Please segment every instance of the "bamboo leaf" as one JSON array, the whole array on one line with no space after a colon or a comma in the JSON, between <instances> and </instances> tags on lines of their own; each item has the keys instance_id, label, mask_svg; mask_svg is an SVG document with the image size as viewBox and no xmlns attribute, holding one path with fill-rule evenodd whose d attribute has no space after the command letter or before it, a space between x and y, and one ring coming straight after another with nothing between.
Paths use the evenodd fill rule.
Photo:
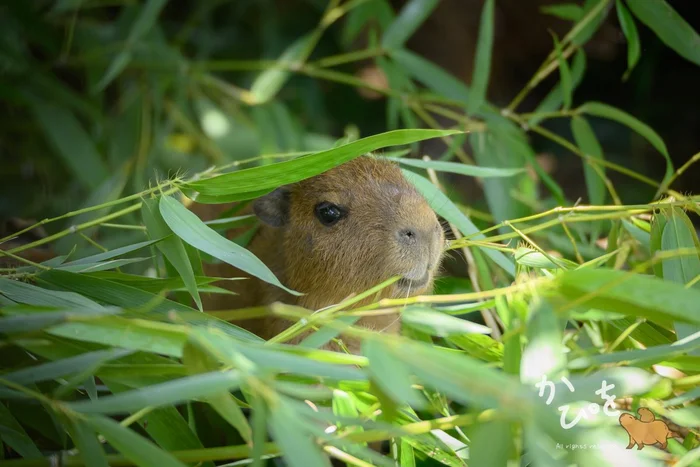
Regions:
<instances>
[{"instance_id":1,"label":"bamboo leaf","mask_svg":"<svg viewBox=\"0 0 700 467\"><path fill-rule=\"evenodd\" d=\"M202 303L199 294L193 268L187 253L181 239L173 235L172 232L164 220L160 212L158 199L145 199L142 204L142 216L150 237L154 239L163 238L156 245L165 257L175 269L184 282L185 286L195 302L199 310L203 311Z\"/></svg>"},{"instance_id":2,"label":"bamboo leaf","mask_svg":"<svg viewBox=\"0 0 700 467\"><path fill-rule=\"evenodd\" d=\"M477 46L474 62L474 70L471 83L470 94L467 103L467 109L472 113L477 113L487 100L487 88L489 80L491 65L491 59L494 37L494 0L486 0L482 9Z\"/></svg>"},{"instance_id":3,"label":"bamboo leaf","mask_svg":"<svg viewBox=\"0 0 700 467\"><path fill-rule=\"evenodd\" d=\"M460 80L438 66L422 57L404 49L398 49L390 52L392 58L415 79L419 81L433 91L447 98L459 101L466 102L469 95L469 91L466 85Z\"/></svg>"},{"instance_id":4,"label":"bamboo leaf","mask_svg":"<svg viewBox=\"0 0 700 467\"><path fill-rule=\"evenodd\" d=\"M81 458L86 465L98 467L109 467L108 461L103 449L96 435L90 427L85 422L75 419L67 419L65 425L78 450Z\"/></svg>"},{"instance_id":5,"label":"bamboo leaf","mask_svg":"<svg viewBox=\"0 0 700 467\"><path fill-rule=\"evenodd\" d=\"M225 202L256 198L282 185L294 183L319 174L366 153L386 147L413 143L418 141L461 133L455 130L434 130L418 129L416 130L398 130L367 137L339 147L279 163L242 170L204 180L188 183L187 187L199 192L197 202Z\"/></svg>"},{"instance_id":6,"label":"bamboo leaf","mask_svg":"<svg viewBox=\"0 0 700 467\"><path fill-rule=\"evenodd\" d=\"M604 160L603 151L592 129L588 123L583 117L576 116L571 119L571 128L577 145L586 156L596 160ZM591 165L596 163L585 160L584 173L589 199L590 205L603 205L605 202L606 190L604 181L596 170L593 169ZM602 166L598 165L599 170L603 175L606 169Z\"/></svg>"},{"instance_id":7,"label":"bamboo leaf","mask_svg":"<svg viewBox=\"0 0 700 467\"><path fill-rule=\"evenodd\" d=\"M440 1L437 0L409 0L403 7L400 13L389 26L384 33L382 40L382 47L388 49L397 49L403 46L404 44L414 33L431 13Z\"/></svg>"},{"instance_id":8,"label":"bamboo leaf","mask_svg":"<svg viewBox=\"0 0 700 467\"><path fill-rule=\"evenodd\" d=\"M223 391L227 391L238 387L241 379L238 371L227 371L225 372L212 372L181 378L158 384L101 398L94 401L79 401L66 404L70 409L83 413L92 413L115 414L137 411L145 407L155 407L171 405L198 398L210 396Z\"/></svg>"},{"instance_id":9,"label":"bamboo leaf","mask_svg":"<svg viewBox=\"0 0 700 467\"><path fill-rule=\"evenodd\" d=\"M560 4L548 5L540 7L541 12L566 20L577 21L583 16L583 10L581 6L573 3L564 3Z\"/></svg>"},{"instance_id":10,"label":"bamboo leaf","mask_svg":"<svg viewBox=\"0 0 700 467\"><path fill-rule=\"evenodd\" d=\"M390 157L385 157L385 159L392 160L404 165L453 173L481 178L500 177L508 177L519 174L524 172L524 169L516 168L506 168L484 167L459 163L429 160L431 161L426 161L422 160Z\"/></svg>"},{"instance_id":11,"label":"bamboo leaf","mask_svg":"<svg viewBox=\"0 0 700 467\"><path fill-rule=\"evenodd\" d=\"M304 424L300 422L298 414L284 402L279 401L276 406L271 408L268 425L273 437L281 449L290 467L331 467L329 460L321 451L318 445L313 441L311 436Z\"/></svg>"},{"instance_id":12,"label":"bamboo leaf","mask_svg":"<svg viewBox=\"0 0 700 467\"><path fill-rule=\"evenodd\" d=\"M402 313L402 323L409 326L431 335L442 337L467 334L489 334L491 329L485 326L462 319L421 306L408 306Z\"/></svg>"},{"instance_id":13,"label":"bamboo leaf","mask_svg":"<svg viewBox=\"0 0 700 467\"><path fill-rule=\"evenodd\" d=\"M417 189L423 196L436 213L456 225L459 230L465 235L474 235L474 239L481 239L485 238L471 221L454 205L450 199L446 196L428 180L407 170L403 170L404 175ZM514 264L500 252L483 247L479 247L481 250L510 275L514 277L515 269Z\"/></svg>"},{"instance_id":14,"label":"bamboo leaf","mask_svg":"<svg viewBox=\"0 0 700 467\"><path fill-rule=\"evenodd\" d=\"M408 404L416 408L426 408L426 402L423 396L416 390L412 388L412 377L407 367L395 358L398 349L390 343L372 339L368 339L362 342L362 352L369 360L369 371L372 378L387 395L397 402L403 404Z\"/></svg>"},{"instance_id":15,"label":"bamboo leaf","mask_svg":"<svg viewBox=\"0 0 700 467\"><path fill-rule=\"evenodd\" d=\"M43 456L41 452L23 428L4 404L0 402L0 433L4 442L9 446L16 451L23 457L28 459L37 458L42 458Z\"/></svg>"},{"instance_id":16,"label":"bamboo leaf","mask_svg":"<svg viewBox=\"0 0 700 467\"><path fill-rule=\"evenodd\" d=\"M561 45L555 34L553 34L553 38L554 42L556 55L559 67L560 79L560 84L563 96L563 109L567 110L571 107L573 90L572 73L562 51Z\"/></svg>"},{"instance_id":17,"label":"bamboo leaf","mask_svg":"<svg viewBox=\"0 0 700 467\"><path fill-rule=\"evenodd\" d=\"M700 37L690 24L683 19L665 0L652 1L644 0L627 0L627 4L634 15L645 24L667 45L683 57L700 66Z\"/></svg>"},{"instance_id":18,"label":"bamboo leaf","mask_svg":"<svg viewBox=\"0 0 700 467\"><path fill-rule=\"evenodd\" d=\"M185 467L185 465L174 457L169 453L160 449L151 442L145 439L130 429L122 426L118 423L108 418L101 416L92 415L86 418L86 422L96 431L102 434L108 442L123 454L130 460L140 467L151 467L156 465L166 467Z\"/></svg>"},{"instance_id":19,"label":"bamboo leaf","mask_svg":"<svg viewBox=\"0 0 700 467\"><path fill-rule=\"evenodd\" d=\"M100 154L88 134L74 115L67 109L58 107L46 102L32 99L30 104L37 122L63 162L72 172L77 179L86 187L95 190L103 180L107 178L108 172Z\"/></svg>"},{"instance_id":20,"label":"bamboo leaf","mask_svg":"<svg viewBox=\"0 0 700 467\"><path fill-rule=\"evenodd\" d=\"M284 286L267 266L250 251L225 238L203 223L197 216L171 197L163 196L160 200L160 211L165 222L176 235L191 246L275 286L279 287L292 295L302 295Z\"/></svg>"},{"instance_id":21,"label":"bamboo leaf","mask_svg":"<svg viewBox=\"0 0 700 467\"><path fill-rule=\"evenodd\" d=\"M660 136L651 128L627 113L606 104L598 102L589 102L579 107L578 112L585 113L595 116L614 120L628 127L643 137L662 154L666 161L666 170L659 192L663 191L666 185L673 174L673 166L668 151L664 142Z\"/></svg>"},{"instance_id":22,"label":"bamboo leaf","mask_svg":"<svg viewBox=\"0 0 700 467\"><path fill-rule=\"evenodd\" d=\"M630 272L605 269L591 269L587 268L564 272L557 279L560 292L569 299L577 299L586 298L585 305L602 310L622 313L632 316L643 317L663 323L675 320L700 325L700 315L696 312L700 297L700 291L693 289L686 289L682 285Z\"/></svg>"},{"instance_id":23,"label":"bamboo leaf","mask_svg":"<svg viewBox=\"0 0 700 467\"><path fill-rule=\"evenodd\" d=\"M637 29L634 21L630 13L624 5L621 0L616 0L616 9L619 22L628 44L627 64L628 63L627 69L623 77L623 81L626 80L636 65L641 55L640 46L640 41Z\"/></svg>"}]
</instances>

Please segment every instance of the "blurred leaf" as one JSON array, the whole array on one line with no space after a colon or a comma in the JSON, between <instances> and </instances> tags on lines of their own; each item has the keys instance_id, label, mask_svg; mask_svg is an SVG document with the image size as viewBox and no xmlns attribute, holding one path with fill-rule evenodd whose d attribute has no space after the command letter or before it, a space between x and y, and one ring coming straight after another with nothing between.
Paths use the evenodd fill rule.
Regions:
<instances>
[{"instance_id":1,"label":"blurred leaf","mask_svg":"<svg viewBox=\"0 0 700 467\"><path fill-rule=\"evenodd\" d=\"M673 174L673 165L669 154L665 144L661 137L652 129L648 126L627 113L603 103L597 102L587 102L578 109L579 112L614 120L627 126L642 136L663 155L666 161L666 171L659 190L661 192Z\"/></svg>"},{"instance_id":2,"label":"blurred leaf","mask_svg":"<svg viewBox=\"0 0 700 467\"><path fill-rule=\"evenodd\" d=\"M651 225L650 240L650 255L653 257L656 253L662 249L662 236L668 219L662 210L654 214ZM654 274L659 278L663 278L663 262L656 261L653 265Z\"/></svg>"},{"instance_id":3,"label":"blurred leaf","mask_svg":"<svg viewBox=\"0 0 700 467\"><path fill-rule=\"evenodd\" d=\"M300 420L299 416L285 401L279 400L276 405L270 408L270 412L268 425L273 437L283 452L285 459L291 467L331 467L331 464L320 448L313 440L311 435Z\"/></svg>"},{"instance_id":4,"label":"blurred leaf","mask_svg":"<svg viewBox=\"0 0 700 467\"><path fill-rule=\"evenodd\" d=\"M120 51L113 60L105 73L95 87L95 92L101 91L115 79L126 67L132 59L132 51L136 43L153 28L162 9L167 4L167 0L147 0L143 6L138 9L139 13L132 25L125 42Z\"/></svg>"},{"instance_id":5,"label":"blurred leaf","mask_svg":"<svg viewBox=\"0 0 700 467\"><path fill-rule=\"evenodd\" d=\"M24 385L59 378L82 371L87 368L92 368L97 363L105 363L131 353L131 351L120 349L111 349L85 353L78 356L55 361L25 368L8 373L3 374L1 378Z\"/></svg>"},{"instance_id":6,"label":"blurred leaf","mask_svg":"<svg viewBox=\"0 0 700 467\"><path fill-rule=\"evenodd\" d=\"M391 23L394 18L394 14L391 6L384 0L371 0L367 1L358 2L359 4L348 13L344 22L343 36L343 43L349 46L357 37L357 36L369 22L376 21L382 30L386 28Z\"/></svg>"},{"instance_id":7,"label":"blurred leaf","mask_svg":"<svg viewBox=\"0 0 700 467\"><path fill-rule=\"evenodd\" d=\"M89 428L85 422L75 419L67 419L65 425L78 450L80 456L86 465L98 467L109 467L108 461L103 449L96 435L91 428Z\"/></svg>"},{"instance_id":8,"label":"blurred leaf","mask_svg":"<svg viewBox=\"0 0 700 467\"><path fill-rule=\"evenodd\" d=\"M449 336L447 341L449 341L465 351L466 353L483 361L494 363L502 363L503 359L503 344L489 336L480 334L464 334Z\"/></svg>"},{"instance_id":9,"label":"blurred leaf","mask_svg":"<svg viewBox=\"0 0 700 467\"><path fill-rule=\"evenodd\" d=\"M661 345L648 347L644 349L631 350L576 358L569 362L569 368L580 370L611 363L615 363L619 366L636 366L645 367L666 360L670 360L677 356L681 356L700 348L700 331L697 332L682 339L682 342L675 342L671 344Z\"/></svg>"},{"instance_id":10,"label":"blurred leaf","mask_svg":"<svg viewBox=\"0 0 700 467\"><path fill-rule=\"evenodd\" d=\"M17 302L31 305L64 308L70 309L72 308L92 310L105 310L102 306L78 293L48 290L29 284L0 277L0 293Z\"/></svg>"},{"instance_id":11,"label":"blurred leaf","mask_svg":"<svg viewBox=\"0 0 700 467\"><path fill-rule=\"evenodd\" d=\"M527 336L529 341L522 354L520 366L521 381L525 384L532 384L541 380L544 375L549 379L557 379L561 376L567 376L566 369L566 348L562 343L563 335L560 323L549 302L539 300L531 304L532 312L527 327Z\"/></svg>"},{"instance_id":12,"label":"blurred leaf","mask_svg":"<svg viewBox=\"0 0 700 467\"><path fill-rule=\"evenodd\" d=\"M628 44L627 62L628 64L626 72L623 76L623 80L626 80L636 65L641 55L640 48L640 42L637 29L633 19L630 13L624 5L621 0L616 0L616 8L619 22Z\"/></svg>"},{"instance_id":13,"label":"blurred leaf","mask_svg":"<svg viewBox=\"0 0 700 467\"><path fill-rule=\"evenodd\" d=\"M474 71L472 76L470 94L467 103L467 108L470 113L478 113L480 109L487 99L487 89L489 81L491 65L491 59L494 37L494 0L486 0L483 7L480 21L478 41L474 61Z\"/></svg>"},{"instance_id":14,"label":"blurred leaf","mask_svg":"<svg viewBox=\"0 0 700 467\"><path fill-rule=\"evenodd\" d=\"M141 242L121 247L94 255L85 257L69 262L64 263L58 268L64 268L72 266L87 266L103 262L149 246L161 241L161 239L148 240L150 241Z\"/></svg>"},{"instance_id":15,"label":"blurred leaf","mask_svg":"<svg viewBox=\"0 0 700 467\"><path fill-rule=\"evenodd\" d=\"M432 160L428 161L413 159L385 157L386 159L398 162L405 165L439 171L455 173L470 176L482 178L497 177L509 177L524 172L524 169L512 168L504 168L482 167L460 163L437 161Z\"/></svg>"},{"instance_id":16,"label":"blurred leaf","mask_svg":"<svg viewBox=\"0 0 700 467\"><path fill-rule=\"evenodd\" d=\"M37 447L34 442L4 404L0 402L0 433L4 442L9 446L16 451L23 457L28 459L37 458L42 458L43 456L41 452Z\"/></svg>"},{"instance_id":17,"label":"blurred leaf","mask_svg":"<svg viewBox=\"0 0 700 467\"><path fill-rule=\"evenodd\" d=\"M546 14L552 15L565 20L578 21L583 15L583 10L581 6L573 3L563 3L561 4L547 5L540 7L540 11Z\"/></svg>"},{"instance_id":18,"label":"blurred leaf","mask_svg":"<svg viewBox=\"0 0 700 467\"><path fill-rule=\"evenodd\" d=\"M594 132L588 123L583 117L576 116L571 119L571 128L576 143L585 156L589 157L594 160L604 160L603 151ZM599 173L591 167L596 162L590 162L584 159L584 174L588 192L589 202L592 205L603 205L605 202L606 190L604 181ZM598 170L605 175L605 167L598 165Z\"/></svg>"},{"instance_id":19,"label":"blurred leaf","mask_svg":"<svg viewBox=\"0 0 700 467\"><path fill-rule=\"evenodd\" d=\"M495 467L507 467L512 444L511 439L511 426L508 422L496 421L483 423L478 425L470 437L470 449L469 464L474 466ZM492 444L494 440L500 440L499 447L494 449L494 445Z\"/></svg>"},{"instance_id":20,"label":"blurred leaf","mask_svg":"<svg viewBox=\"0 0 700 467\"><path fill-rule=\"evenodd\" d=\"M561 268L568 269L575 268L577 264L565 259L556 258L556 263L539 251L525 247L520 247L515 250L514 257L517 263L529 267L541 269L557 269Z\"/></svg>"},{"instance_id":21,"label":"blurred leaf","mask_svg":"<svg viewBox=\"0 0 700 467\"><path fill-rule=\"evenodd\" d=\"M70 111L36 99L30 99L30 105L35 117L45 136L55 149L57 154L80 182L89 189L95 189L107 178L108 172L101 155L95 146L90 136L84 129L80 123Z\"/></svg>"},{"instance_id":22,"label":"blurred leaf","mask_svg":"<svg viewBox=\"0 0 700 467\"><path fill-rule=\"evenodd\" d=\"M266 166L246 169L203 180L189 183L185 186L199 192L197 202L225 202L255 198L263 195L282 185L294 183L319 174L369 152L391 146L407 144L428 139L461 133L456 130L438 130L416 129L414 130L396 130L372 136L335 148L295 159Z\"/></svg>"},{"instance_id":23,"label":"blurred leaf","mask_svg":"<svg viewBox=\"0 0 700 467\"><path fill-rule=\"evenodd\" d=\"M454 335L471 334L488 334L492 331L489 327L451 316L447 314L435 311L423 306L409 306L402 311L401 319L403 324L420 330L431 335L442 337L446 337Z\"/></svg>"},{"instance_id":24,"label":"blurred leaf","mask_svg":"<svg viewBox=\"0 0 700 467\"><path fill-rule=\"evenodd\" d=\"M473 239L484 239L483 234L479 234L479 229L454 205L450 199L428 180L407 170L403 170L404 175L418 190L437 214L455 225L461 231L463 235L474 235ZM488 256L511 276L514 277L515 269L514 264L504 255L498 251L483 247L478 247Z\"/></svg>"},{"instance_id":25,"label":"blurred leaf","mask_svg":"<svg viewBox=\"0 0 700 467\"><path fill-rule=\"evenodd\" d=\"M416 467L416 462L414 452L412 446L405 440L401 437L400 458L400 467Z\"/></svg>"},{"instance_id":26,"label":"blurred leaf","mask_svg":"<svg viewBox=\"0 0 700 467\"><path fill-rule=\"evenodd\" d=\"M192 265L181 239L175 236L172 232L161 215L159 208L159 203L157 199L144 199L142 203L142 218L148 230L149 236L153 239L163 239L155 245L175 269L184 283L189 293L194 300L199 310L203 311L202 303L199 294Z\"/></svg>"},{"instance_id":27,"label":"blurred leaf","mask_svg":"<svg viewBox=\"0 0 700 467\"><path fill-rule=\"evenodd\" d=\"M220 372L216 371L177 379L171 381L101 398L94 401L83 401L71 402L66 405L73 410L83 413L93 413L116 414L135 411L147 407L156 407L180 403L184 401L213 395L222 391L237 388L240 383L240 376L238 371L230 371Z\"/></svg>"},{"instance_id":28,"label":"blurred leaf","mask_svg":"<svg viewBox=\"0 0 700 467\"><path fill-rule=\"evenodd\" d=\"M197 216L171 197L161 196L159 205L161 213L165 222L176 235L191 246L275 286L279 287L289 293L295 295L301 294L284 286L264 263L248 250L230 241L203 223Z\"/></svg>"},{"instance_id":29,"label":"blurred leaf","mask_svg":"<svg viewBox=\"0 0 700 467\"><path fill-rule=\"evenodd\" d=\"M382 47L386 49L396 49L402 47L404 44L414 33L431 13L440 1L437 0L409 0L404 5L396 19L392 22L383 34L382 43Z\"/></svg>"},{"instance_id":30,"label":"blurred leaf","mask_svg":"<svg viewBox=\"0 0 700 467\"><path fill-rule=\"evenodd\" d=\"M685 248L697 248L698 241L693 224L683 211L674 207L663 231L661 245L663 251L670 251ZM696 255L685 255L674 258L663 259L663 279L685 285L700 275L700 256ZM700 326L694 326L683 323L674 323L675 328L679 339L700 331ZM700 282L696 282L692 289L700 291ZM700 351L693 354L700 355Z\"/></svg>"},{"instance_id":31,"label":"blurred leaf","mask_svg":"<svg viewBox=\"0 0 700 467\"><path fill-rule=\"evenodd\" d=\"M87 423L96 431L102 434L106 440L126 457L140 467L151 467L155 465L166 467L185 467L185 464L179 461L169 453L156 447L153 443L145 439L130 429L122 426L118 423L108 418L102 416L92 415L86 418Z\"/></svg>"},{"instance_id":32,"label":"blurred leaf","mask_svg":"<svg viewBox=\"0 0 700 467\"><path fill-rule=\"evenodd\" d=\"M574 45L582 46L590 40L605 20L610 6L609 2L606 0L585 0L583 7L583 13L581 20L583 20L589 13L595 9L598 11L590 21L583 27L578 29L577 33L572 36L571 41ZM580 21L573 27L576 28L580 23Z\"/></svg>"},{"instance_id":33,"label":"blurred leaf","mask_svg":"<svg viewBox=\"0 0 700 467\"><path fill-rule=\"evenodd\" d=\"M558 109L563 104L563 92L562 83L557 83L555 86L539 104L527 122L531 125L536 125L544 119L547 112L552 112ZM572 62L571 73L571 86L572 92L576 90L582 79L586 68L586 58L585 53L582 49L578 49L575 54Z\"/></svg>"},{"instance_id":34,"label":"blurred leaf","mask_svg":"<svg viewBox=\"0 0 700 467\"><path fill-rule=\"evenodd\" d=\"M372 339L365 339L362 344L362 354L369 359L369 371L373 380L377 383L381 390L398 403L407 404L416 408L426 408L426 402L423 396L416 390L412 388L412 377L407 367L395 358L398 348L389 342Z\"/></svg>"},{"instance_id":35,"label":"blurred leaf","mask_svg":"<svg viewBox=\"0 0 700 467\"><path fill-rule=\"evenodd\" d=\"M563 55L561 45L555 34L552 34L554 42L556 55L558 63L560 75L560 84L563 95L563 109L566 110L570 109L572 103L573 85L572 74L566 59Z\"/></svg>"},{"instance_id":36,"label":"blurred leaf","mask_svg":"<svg viewBox=\"0 0 700 467\"><path fill-rule=\"evenodd\" d=\"M665 0L652 1L644 0L627 0L627 4L636 17L645 24L667 45L683 57L700 66L700 37L690 24L683 19Z\"/></svg>"},{"instance_id":37,"label":"blurred leaf","mask_svg":"<svg viewBox=\"0 0 700 467\"><path fill-rule=\"evenodd\" d=\"M469 95L469 90L465 84L454 76L438 66L422 57L404 49L398 49L390 52L392 58L413 77L435 92L447 98L466 103Z\"/></svg>"},{"instance_id":38,"label":"blurred leaf","mask_svg":"<svg viewBox=\"0 0 700 467\"><path fill-rule=\"evenodd\" d=\"M301 66L311 53L320 36L320 30L316 30L303 36L292 43L279 58L276 65L269 69L264 71L256 78L251 87L251 94L252 104L263 104L271 100L279 91L287 80L290 74L289 68Z\"/></svg>"},{"instance_id":39,"label":"blurred leaf","mask_svg":"<svg viewBox=\"0 0 700 467\"><path fill-rule=\"evenodd\" d=\"M685 288L681 285L651 277L624 271L588 268L566 271L557 278L560 292L569 299L579 299L585 297L585 304L591 307L650 319L665 323L672 320L700 324L700 315L696 314L698 300L700 300L700 291Z\"/></svg>"}]
</instances>

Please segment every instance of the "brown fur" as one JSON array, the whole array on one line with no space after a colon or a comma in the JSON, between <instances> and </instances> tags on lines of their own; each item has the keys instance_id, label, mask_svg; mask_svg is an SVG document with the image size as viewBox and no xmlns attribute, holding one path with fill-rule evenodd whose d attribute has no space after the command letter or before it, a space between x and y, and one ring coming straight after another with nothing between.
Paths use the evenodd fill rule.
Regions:
<instances>
[{"instance_id":1,"label":"brown fur","mask_svg":"<svg viewBox=\"0 0 700 467\"><path fill-rule=\"evenodd\" d=\"M287 187L289 204L288 219L280 228L262 223L248 248L271 269L284 285L305 294L297 298L279 288L253 278L243 281L235 281L229 286L238 296L205 296L205 308L209 310L249 307L281 302L316 310L338 303L352 295L362 292L395 275L401 275L417 281L427 270L428 280L419 287L403 286L396 283L382 291L379 297L371 297L365 303L386 297L400 297L425 293L431 289L434 276L439 264L444 244L444 235L436 216L423 198L404 177L395 163L363 156L317 176ZM273 317L236 322L266 340L289 326L288 321ZM331 227L324 226L315 216L314 207L324 200L347 208L348 216ZM398 332L398 315L362 318L358 324L379 331ZM207 275L226 277L249 276L225 263L206 266ZM410 246L397 241L396 233L405 228L414 229L416 242ZM192 209L202 217L212 217L212 209L221 211L222 207L195 205Z\"/></svg>"},{"instance_id":2,"label":"brown fur","mask_svg":"<svg viewBox=\"0 0 700 467\"><path fill-rule=\"evenodd\" d=\"M646 445L651 445L659 443L661 449L666 449L668 438L678 437L678 435L672 432L664 422L660 420L656 420L654 414L648 409L643 407L638 409L639 419L628 413L620 414L619 421L622 427L628 432L629 438L629 443L626 449L630 449L636 444L639 451Z\"/></svg>"}]
</instances>

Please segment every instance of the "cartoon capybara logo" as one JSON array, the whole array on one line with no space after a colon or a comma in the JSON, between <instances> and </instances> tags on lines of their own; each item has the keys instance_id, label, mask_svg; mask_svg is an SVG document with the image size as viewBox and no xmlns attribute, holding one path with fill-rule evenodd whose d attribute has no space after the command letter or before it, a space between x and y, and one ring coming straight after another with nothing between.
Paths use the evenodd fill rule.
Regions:
<instances>
[{"instance_id":1,"label":"cartoon capybara logo","mask_svg":"<svg viewBox=\"0 0 700 467\"><path fill-rule=\"evenodd\" d=\"M681 438L680 436L669 429L666 423L660 420L656 420L654 414L648 409L644 407L638 409L639 419L635 418L632 414L624 413L620 415L619 420L620 425L627 431L630 440L626 449L630 449L636 444L639 450L643 449L645 445L651 445L659 443L662 450L667 447L667 438Z\"/></svg>"}]
</instances>

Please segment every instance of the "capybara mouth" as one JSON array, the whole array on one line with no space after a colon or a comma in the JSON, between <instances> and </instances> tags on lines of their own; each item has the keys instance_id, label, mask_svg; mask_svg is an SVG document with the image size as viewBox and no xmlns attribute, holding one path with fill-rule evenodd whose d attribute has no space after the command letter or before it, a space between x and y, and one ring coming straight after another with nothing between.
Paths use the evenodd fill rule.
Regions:
<instances>
[{"instance_id":1,"label":"capybara mouth","mask_svg":"<svg viewBox=\"0 0 700 467\"><path fill-rule=\"evenodd\" d=\"M416 290L424 287L428 282L430 278L430 274L427 270L424 275L419 279L409 279L403 276L397 283L398 287L405 290Z\"/></svg>"}]
</instances>

